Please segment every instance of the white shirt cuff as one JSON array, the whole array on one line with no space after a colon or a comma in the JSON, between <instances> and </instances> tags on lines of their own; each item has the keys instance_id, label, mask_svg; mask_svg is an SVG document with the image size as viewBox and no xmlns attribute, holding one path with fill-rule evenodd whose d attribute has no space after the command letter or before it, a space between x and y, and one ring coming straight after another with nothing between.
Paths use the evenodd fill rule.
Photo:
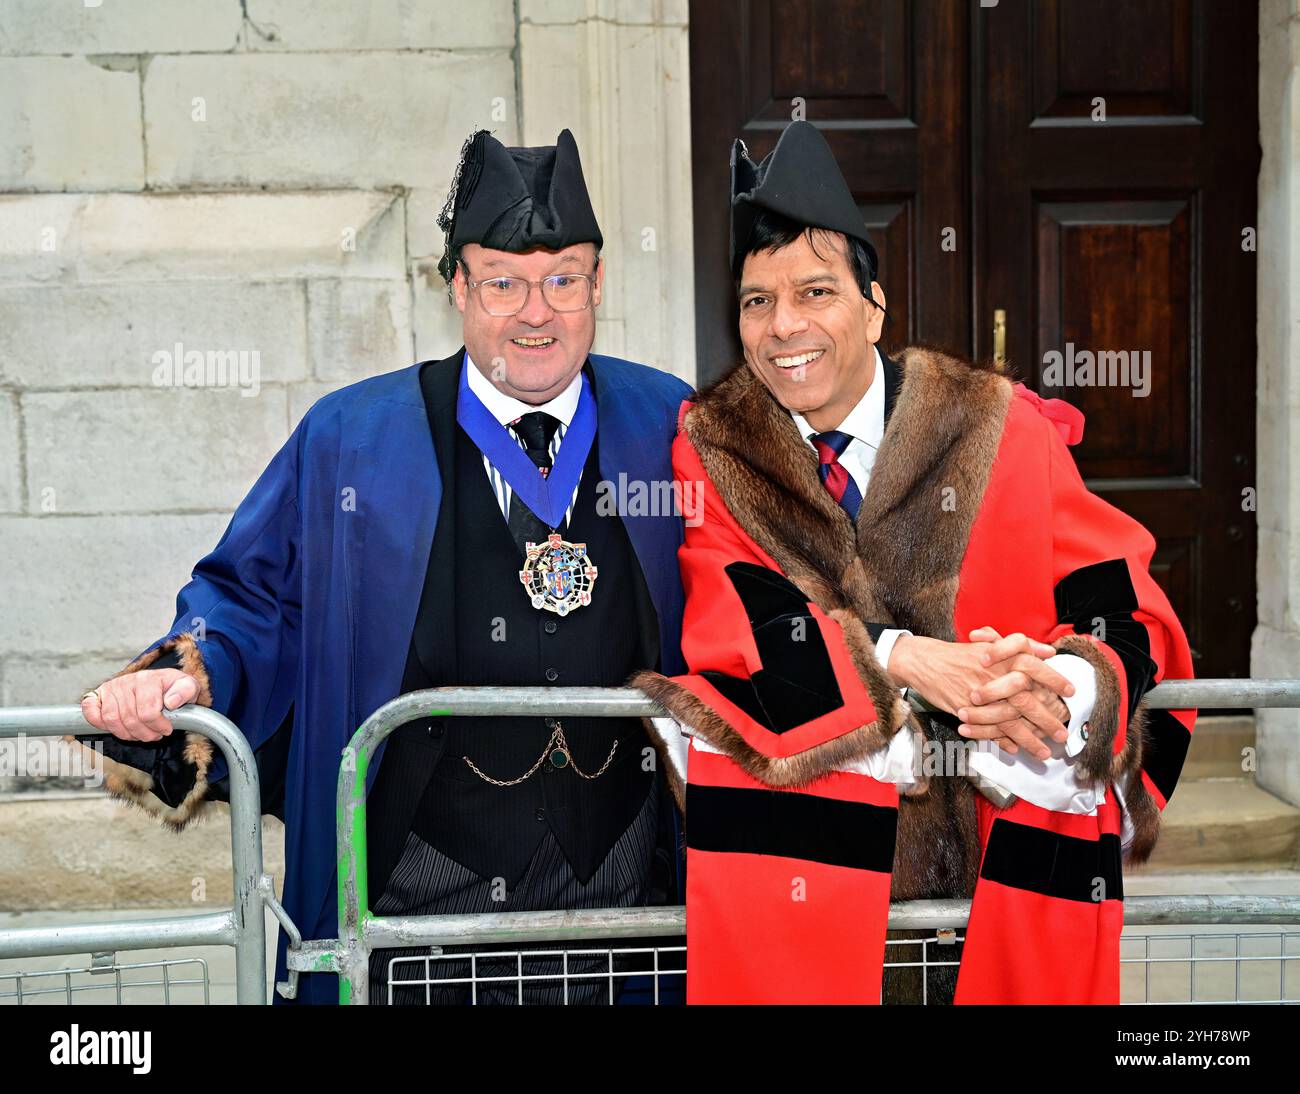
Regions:
<instances>
[{"instance_id":1,"label":"white shirt cuff","mask_svg":"<svg viewBox=\"0 0 1300 1094\"><path fill-rule=\"evenodd\" d=\"M881 632L879 640L875 643L876 657L881 668L888 672L889 659L896 641L903 636L911 636L913 632L905 629L886 629ZM900 688L900 692L905 692L906 688Z\"/></svg>"},{"instance_id":2,"label":"white shirt cuff","mask_svg":"<svg viewBox=\"0 0 1300 1094\"><path fill-rule=\"evenodd\" d=\"M1045 659L1044 663L1068 679L1076 688L1074 695L1061 697L1069 712L1069 736L1065 744L1066 757L1074 757L1082 751L1087 740L1088 726L1096 701L1096 676L1094 667L1084 658L1071 654L1058 654Z\"/></svg>"},{"instance_id":3,"label":"white shirt cuff","mask_svg":"<svg viewBox=\"0 0 1300 1094\"><path fill-rule=\"evenodd\" d=\"M663 753L681 783L685 784L687 776L687 758L690 740L688 729L671 716L655 717L650 719L654 731L664 746Z\"/></svg>"},{"instance_id":4,"label":"white shirt cuff","mask_svg":"<svg viewBox=\"0 0 1300 1094\"><path fill-rule=\"evenodd\" d=\"M1058 654L1044 660L1048 665L1071 681L1076 689L1074 696L1062 697L1069 711L1069 736L1064 744L1049 740L1045 741L1053 755L1045 761L1035 759L1023 750L1015 754L1006 754L992 742L980 740L968 759L970 768L997 785L1042 808L1060 812L1092 815L1105 800L1104 786L1076 776L1073 760L1086 744L1087 724L1092 714L1096 698L1095 670L1087 660L1076 655Z\"/></svg>"}]
</instances>

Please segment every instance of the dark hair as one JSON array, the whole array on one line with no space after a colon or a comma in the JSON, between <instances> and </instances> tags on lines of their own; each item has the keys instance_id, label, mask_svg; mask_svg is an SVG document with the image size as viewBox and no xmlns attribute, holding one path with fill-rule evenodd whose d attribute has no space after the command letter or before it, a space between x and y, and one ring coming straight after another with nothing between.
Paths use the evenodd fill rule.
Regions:
<instances>
[{"instance_id":1,"label":"dark hair","mask_svg":"<svg viewBox=\"0 0 1300 1094\"><path fill-rule=\"evenodd\" d=\"M737 292L740 287L744 261L751 254L776 251L793 243L802 235L807 235L811 248L822 258L816 247L816 233L823 230L800 223L780 214L769 211L761 211L754 221L745 247L738 259L732 274ZM875 303L871 293L872 274L870 257L865 243L859 239L826 229L827 233L835 236L846 244L848 262L863 296Z\"/></svg>"}]
</instances>

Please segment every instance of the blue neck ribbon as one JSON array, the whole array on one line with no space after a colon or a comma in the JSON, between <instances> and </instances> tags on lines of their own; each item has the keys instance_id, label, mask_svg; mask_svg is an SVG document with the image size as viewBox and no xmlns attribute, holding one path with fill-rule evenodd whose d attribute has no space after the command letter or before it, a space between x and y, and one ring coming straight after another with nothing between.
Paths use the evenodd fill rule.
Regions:
<instances>
[{"instance_id":1,"label":"blue neck ribbon","mask_svg":"<svg viewBox=\"0 0 1300 1094\"><path fill-rule=\"evenodd\" d=\"M466 360L460 376L457 404L457 422L508 483L516 496L540 519L553 529L560 526L579 480L595 437L597 415L594 395L586 374L582 373L582 386L577 408L564 436L553 467L546 477L520 446L514 434L493 416L469 387L467 370L473 366Z\"/></svg>"}]
</instances>

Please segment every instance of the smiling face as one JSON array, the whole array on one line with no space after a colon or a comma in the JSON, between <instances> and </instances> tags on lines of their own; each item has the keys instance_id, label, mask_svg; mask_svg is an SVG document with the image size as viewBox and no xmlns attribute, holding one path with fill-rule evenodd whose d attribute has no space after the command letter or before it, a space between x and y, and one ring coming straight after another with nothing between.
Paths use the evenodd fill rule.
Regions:
<instances>
[{"instance_id":1,"label":"smiling face","mask_svg":"<svg viewBox=\"0 0 1300 1094\"><path fill-rule=\"evenodd\" d=\"M537 406L561 394L581 368L594 341L595 309L600 301L604 262L598 262L594 243L580 243L558 251L538 249L522 253L504 252L469 243L463 247L453 283L456 304L463 316L463 340L474 364L501 392ZM533 285L521 310L513 316L493 316L484 308L480 292L471 290L463 267L468 267L470 281L479 282L507 278L537 282L556 274L595 275L590 304L580 311L556 311L545 301L540 284Z\"/></svg>"},{"instance_id":2,"label":"smiling face","mask_svg":"<svg viewBox=\"0 0 1300 1094\"><path fill-rule=\"evenodd\" d=\"M863 297L849 262L844 236L814 228L778 250L754 252L745 258L739 289L739 330L747 365L787 410L801 413L818 432L837 428L866 392L874 373L875 358L872 348L881 336L884 312ZM884 293L875 281L870 285L876 300L884 307Z\"/></svg>"}]
</instances>

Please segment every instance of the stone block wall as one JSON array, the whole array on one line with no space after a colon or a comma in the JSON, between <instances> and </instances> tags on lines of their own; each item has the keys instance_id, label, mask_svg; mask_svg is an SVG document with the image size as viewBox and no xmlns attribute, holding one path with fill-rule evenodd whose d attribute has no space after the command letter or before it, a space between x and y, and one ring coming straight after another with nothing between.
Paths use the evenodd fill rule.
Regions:
<instances>
[{"instance_id":1,"label":"stone block wall","mask_svg":"<svg viewBox=\"0 0 1300 1094\"><path fill-rule=\"evenodd\" d=\"M0 557L0 705L68 703L163 633L193 562L214 545L239 500L312 402L340 385L450 352L460 343L459 318L435 269L443 244L436 223L462 142L473 128L487 127L506 143L549 144L566 125L577 137L606 237L607 287L595 346L694 378L686 0L477 0L474 4L327 0L0 0Z\"/></svg>"}]
</instances>

